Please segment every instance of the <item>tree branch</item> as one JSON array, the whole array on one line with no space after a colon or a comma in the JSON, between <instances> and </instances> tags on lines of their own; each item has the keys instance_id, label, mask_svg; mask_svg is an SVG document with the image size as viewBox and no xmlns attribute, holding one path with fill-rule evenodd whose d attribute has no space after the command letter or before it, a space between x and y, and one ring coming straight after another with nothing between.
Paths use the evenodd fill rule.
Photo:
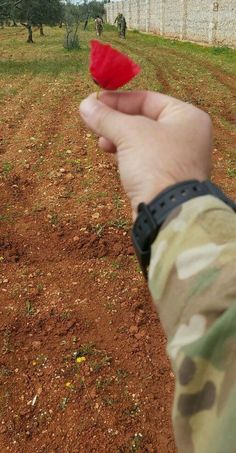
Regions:
<instances>
[{"instance_id":1,"label":"tree branch","mask_svg":"<svg viewBox=\"0 0 236 453\"><path fill-rule=\"evenodd\" d=\"M8 1L4 1L6 2L2 4L0 2L0 7L10 6L15 7L23 1L21 0L16 0L13 5L9 5L9 2Z\"/></svg>"}]
</instances>

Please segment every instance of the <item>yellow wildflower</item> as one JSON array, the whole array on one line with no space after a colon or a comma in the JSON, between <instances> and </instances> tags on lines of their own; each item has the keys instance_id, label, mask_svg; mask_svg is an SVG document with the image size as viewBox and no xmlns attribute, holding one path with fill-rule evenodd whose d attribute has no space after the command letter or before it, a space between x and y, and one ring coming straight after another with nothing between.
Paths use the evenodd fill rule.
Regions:
<instances>
[{"instance_id":1,"label":"yellow wildflower","mask_svg":"<svg viewBox=\"0 0 236 453\"><path fill-rule=\"evenodd\" d=\"M76 359L76 363L79 363L77 364L84 362L86 359L86 357L84 356L80 357L77 357Z\"/></svg>"}]
</instances>

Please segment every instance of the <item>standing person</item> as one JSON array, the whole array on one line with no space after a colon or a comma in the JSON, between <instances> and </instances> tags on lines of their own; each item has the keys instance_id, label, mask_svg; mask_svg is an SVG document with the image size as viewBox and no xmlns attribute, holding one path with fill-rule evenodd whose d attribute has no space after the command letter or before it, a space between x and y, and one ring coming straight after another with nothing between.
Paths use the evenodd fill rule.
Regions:
<instances>
[{"instance_id":1,"label":"standing person","mask_svg":"<svg viewBox=\"0 0 236 453\"><path fill-rule=\"evenodd\" d=\"M126 38L126 32L127 26L125 16L124 18L123 14L120 20L120 37L124 39Z\"/></svg>"},{"instance_id":2,"label":"standing person","mask_svg":"<svg viewBox=\"0 0 236 453\"><path fill-rule=\"evenodd\" d=\"M236 276L236 205L224 195L222 191L208 180L211 167L212 129L210 118L207 114L191 105L159 93L145 92L103 92L98 100L94 94L81 103L80 112L85 123L98 135L101 148L107 152L116 153L121 180L131 203L134 220L133 235L136 251L143 269L148 277L149 288L168 339L168 351L176 377L175 398L173 410L173 422L178 453L235 453L236 443Z\"/></svg>"},{"instance_id":3,"label":"standing person","mask_svg":"<svg viewBox=\"0 0 236 453\"><path fill-rule=\"evenodd\" d=\"M117 26L119 38L121 35L121 19L122 15L123 14L119 13L116 18L114 22L115 25L117 22Z\"/></svg>"},{"instance_id":4,"label":"standing person","mask_svg":"<svg viewBox=\"0 0 236 453\"><path fill-rule=\"evenodd\" d=\"M97 36L100 37L102 33L103 29L103 21L98 15L95 20L95 27Z\"/></svg>"}]
</instances>

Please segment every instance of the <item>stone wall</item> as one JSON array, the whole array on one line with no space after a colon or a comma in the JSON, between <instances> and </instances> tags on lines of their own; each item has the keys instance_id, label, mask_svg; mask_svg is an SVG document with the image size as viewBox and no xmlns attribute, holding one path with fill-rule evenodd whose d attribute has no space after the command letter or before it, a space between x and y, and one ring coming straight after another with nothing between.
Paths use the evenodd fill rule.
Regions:
<instances>
[{"instance_id":1,"label":"stone wall","mask_svg":"<svg viewBox=\"0 0 236 453\"><path fill-rule=\"evenodd\" d=\"M236 0L220 0L216 1L208 0L120 0L106 5L107 15L107 21L112 24L119 12L123 13L127 21L128 28L149 32L153 32L163 36L174 38L206 43L213 45L222 45L236 48Z\"/></svg>"}]
</instances>

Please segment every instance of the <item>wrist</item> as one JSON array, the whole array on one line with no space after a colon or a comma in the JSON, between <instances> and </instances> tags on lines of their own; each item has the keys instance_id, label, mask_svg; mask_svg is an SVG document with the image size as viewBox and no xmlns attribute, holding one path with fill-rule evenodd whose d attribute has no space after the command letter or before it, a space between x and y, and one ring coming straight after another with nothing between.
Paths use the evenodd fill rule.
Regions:
<instances>
[{"instance_id":1,"label":"wrist","mask_svg":"<svg viewBox=\"0 0 236 453\"><path fill-rule=\"evenodd\" d=\"M154 198L149 204L141 203L138 208L138 216L133 227L132 236L134 247L142 269L145 276L147 276L147 268L149 264L151 247L163 224L172 211L182 205L182 204L195 198L201 197L205 195L212 195L222 201L236 212L236 204L226 196L224 194L219 188L209 181L200 182L196 180L191 180L175 184L171 186Z\"/></svg>"}]
</instances>

